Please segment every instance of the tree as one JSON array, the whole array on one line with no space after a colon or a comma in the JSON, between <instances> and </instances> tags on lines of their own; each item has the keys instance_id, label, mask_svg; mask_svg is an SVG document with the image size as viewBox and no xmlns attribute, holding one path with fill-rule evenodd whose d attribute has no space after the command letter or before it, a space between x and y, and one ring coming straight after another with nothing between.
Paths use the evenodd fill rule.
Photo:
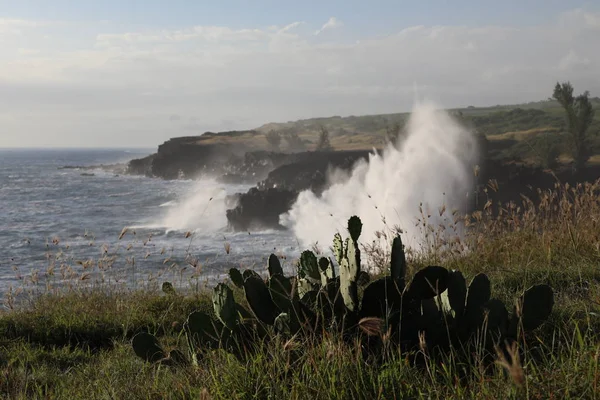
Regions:
<instances>
[{"instance_id":1,"label":"tree","mask_svg":"<svg viewBox=\"0 0 600 400\"><path fill-rule=\"evenodd\" d=\"M549 133L545 133L538 136L536 142L534 150L540 165L544 168L549 169L553 169L558 166L558 158L560 155L560 136L556 136Z\"/></svg>"},{"instance_id":2,"label":"tree","mask_svg":"<svg viewBox=\"0 0 600 400\"><path fill-rule=\"evenodd\" d=\"M280 148L282 138L280 134L272 130L266 134L266 139L269 144L273 150L278 151Z\"/></svg>"},{"instance_id":3,"label":"tree","mask_svg":"<svg viewBox=\"0 0 600 400\"><path fill-rule=\"evenodd\" d=\"M588 129L593 121L594 113L593 107L590 101L588 90L576 97L573 96L573 88L569 81L565 83L557 83L554 89L553 98L557 100L564 109L566 113L566 123L568 136L569 138L568 143L570 152L573 159L573 167L576 172L583 169L590 157L589 139L587 135Z\"/></svg>"},{"instance_id":4,"label":"tree","mask_svg":"<svg viewBox=\"0 0 600 400\"><path fill-rule=\"evenodd\" d=\"M292 151L302 151L306 149L306 146L295 130L289 130L285 136L285 139L288 144L288 148Z\"/></svg>"},{"instance_id":5,"label":"tree","mask_svg":"<svg viewBox=\"0 0 600 400\"><path fill-rule=\"evenodd\" d=\"M316 148L317 151L330 151L333 149L331 143L330 144L329 134L328 130L323 126L321 126L318 140Z\"/></svg>"}]
</instances>

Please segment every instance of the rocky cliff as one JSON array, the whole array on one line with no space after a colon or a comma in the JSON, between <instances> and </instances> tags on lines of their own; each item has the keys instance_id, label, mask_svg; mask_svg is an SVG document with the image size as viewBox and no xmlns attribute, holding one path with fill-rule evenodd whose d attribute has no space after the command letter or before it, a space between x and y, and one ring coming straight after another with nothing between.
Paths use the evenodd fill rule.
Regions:
<instances>
[{"instance_id":1,"label":"rocky cliff","mask_svg":"<svg viewBox=\"0 0 600 400\"><path fill-rule=\"evenodd\" d=\"M179 177L194 178L202 174L221 175L229 172L227 167L240 163L246 152L251 150L251 146L244 144L236 144L235 139L244 136L256 135L254 131L225 132L227 140L213 133L207 133L201 136L174 138L160 145L156 153L142 159L132 160L129 164L129 173L139 174L166 179L175 179Z\"/></svg>"},{"instance_id":2,"label":"rocky cliff","mask_svg":"<svg viewBox=\"0 0 600 400\"><path fill-rule=\"evenodd\" d=\"M203 176L214 177L225 183L251 183L257 185L246 193L239 193L230 199L232 206L227 212L227 217L230 228L237 231L267 228L282 228L279 224L279 216L288 211L300 192L307 189L320 193L327 185L327 175L330 168L335 168L347 170L359 159L368 157L369 152L365 150L351 151L306 151L294 153L288 153L269 151L263 135L254 131L235 131L237 132L207 133L201 136L174 138L160 145L156 153L141 159L131 160L128 165L128 173L167 179L189 178L194 179Z\"/></svg>"},{"instance_id":3,"label":"rocky cliff","mask_svg":"<svg viewBox=\"0 0 600 400\"><path fill-rule=\"evenodd\" d=\"M307 151L295 153L284 153L265 150L268 146L262 135L254 131L208 133L200 137L188 137L172 139L159 146L157 153L141 159L131 161L128 165L128 172L166 179L191 178L209 175L227 183L251 183L257 185L247 192L234 195L229 200L230 208L226 211L229 227L236 231L270 228L280 228L279 216L288 211L300 192L309 189L319 194L327 187L328 172L332 167L348 171L360 159L367 159L371 151L363 150L329 151ZM493 201L494 206L511 201L521 204L521 193L535 200L538 196L531 188L551 189L557 180L574 184L578 182L593 181L600 176L600 167L591 167L575 175L566 167L553 172L511 161L494 159L493 154L502 143L490 142L476 180L477 186L470 197L469 211L480 208L489 200Z\"/></svg>"},{"instance_id":4,"label":"rocky cliff","mask_svg":"<svg viewBox=\"0 0 600 400\"><path fill-rule=\"evenodd\" d=\"M348 171L359 159L367 159L369 152L365 151L317 151L292 154L285 157L281 165L269 173L266 179L258 183L257 187L251 189L246 193L238 195L236 207L227 211L227 217L230 228L237 231L265 228L280 229L279 217L290 209L300 192L309 189L318 194L326 188L328 172L334 168Z\"/></svg>"}]
</instances>

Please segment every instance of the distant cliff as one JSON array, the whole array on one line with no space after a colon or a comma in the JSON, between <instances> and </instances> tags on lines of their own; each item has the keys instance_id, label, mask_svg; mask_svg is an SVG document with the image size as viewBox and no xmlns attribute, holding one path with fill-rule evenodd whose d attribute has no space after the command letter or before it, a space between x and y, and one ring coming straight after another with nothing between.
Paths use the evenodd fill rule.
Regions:
<instances>
[{"instance_id":1,"label":"distant cliff","mask_svg":"<svg viewBox=\"0 0 600 400\"><path fill-rule=\"evenodd\" d=\"M214 133L208 132L201 136L173 138L160 145L156 153L141 159L132 160L129 164L128 172L132 174L138 174L166 179L175 179L179 177L194 178L202 174L215 175L222 175L230 172L236 166L244 163L245 154L249 151L265 148L252 142L252 138L260 134L255 131L237 131L233 132Z\"/></svg>"},{"instance_id":2,"label":"distant cliff","mask_svg":"<svg viewBox=\"0 0 600 400\"><path fill-rule=\"evenodd\" d=\"M238 132L208 133L201 136L174 138L160 145L156 153L143 158L130 161L128 165L128 173L166 179L210 177L214 177L225 183L251 183L257 185L246 193L239 193L232 197L232 206L227 212L228 226L237 231L259 228L279 228L279 215L288 211L300 191L310 189L319 194L327 185L327 173L331 167L346 170L350 169L358 159L367 159L370 151L364 150L336 151L325 151L277 152L264 150L269 147L264 135L254 131L240 131Z\"/></svg>"}]
</instances>

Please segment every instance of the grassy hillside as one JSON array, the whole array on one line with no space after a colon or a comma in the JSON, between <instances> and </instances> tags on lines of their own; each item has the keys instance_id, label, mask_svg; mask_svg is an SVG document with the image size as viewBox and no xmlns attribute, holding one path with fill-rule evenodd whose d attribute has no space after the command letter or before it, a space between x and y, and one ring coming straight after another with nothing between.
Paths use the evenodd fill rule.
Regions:
<instances>
[{"instance_id":1,"label":"grassy hillside","mask_svg":"<svg viewBox=\"0 0 600 400\"><path fill-rule=\"evenodd\" d=\"M502 151L494 153L495 157L524 161L535 162L535 149L541 139L559 141L564 128L564 112L556 101L549 100L517 105L502 105L491 107L471 107L448 110L453 114L459 116L469 125L492 141L502 141ZM320 132L323 127L329 132L332 146L338 150L368 150L374 147L381 148L386 142L386 133L397 125L401 131L409 115L408 113L320 118L316 118L284 123L268 123L255 130L263 134L273 131L284 135L294 132L303 139L309 149L315 147ZM595 122L590 131L600 133L600 98L593 98L593 103L596 109ZM600 136L593 137L593 154L600 154ZM562 160L568 160L567 156Z\"/></svg>"},{"instance_id":2,"label":"grassy hillside","mask_svg":"<svg viewBox=\"0 0 600 400\"><path fill-rule=\"evenodd\" d=\"M322 130L327 131L333 150L370 150L383 148L391 137L397 137L406 134L405 125L409 117L409 113L315 118L281 123L269 123L255 129L244 131L218 132L207 132L201 135L181 138L173 138L158 148L189 146L218 146L237 149L241 151L268 150L291 152L316 149ZM565 119L563 110L556 101L549 100L524 104L510 105L502 105L491 107L470 107L447 110L463 123L488 140L489 158L537 164L544 164L545 155L552 149L562 162L569 162L569 152L565 147L566 139L564 135ZM592 161L600 161L600 98L593 98L592 102L596 111L594 122L590 129L590 142L593 156ZM275 145L268 140L270 135L278 136L279 143Z\"/></svg>"}]
</instances>

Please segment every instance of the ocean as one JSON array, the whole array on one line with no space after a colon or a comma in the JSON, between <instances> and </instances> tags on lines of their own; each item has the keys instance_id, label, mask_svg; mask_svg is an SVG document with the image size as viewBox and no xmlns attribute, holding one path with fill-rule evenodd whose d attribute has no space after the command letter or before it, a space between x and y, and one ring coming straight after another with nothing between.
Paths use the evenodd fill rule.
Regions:
<instances>
[{"instance_id":1,"label":"ocean","mask_svg":"<svg viewBox=\"0 0 600 400\"><path fill-rule=\"evenodd\" d=\"M134 288L144 284L171 281L178 287L200 282L211 283L224 279L230 267L251 268L263 273L270 252L291 260L301 252L297 241L289 231L235 232L228 231L225 214L227 195L248 190L251 186L222 184L212 179L170 181L139 176L130 176L103 169L84 169L76 167L121 163L150 154L151 149L0 149L0 296L21 291L40 292L75 284L80 286L117 285ZM283 267L291 271L291 261Z\"/></svg>"}]
</instances>

